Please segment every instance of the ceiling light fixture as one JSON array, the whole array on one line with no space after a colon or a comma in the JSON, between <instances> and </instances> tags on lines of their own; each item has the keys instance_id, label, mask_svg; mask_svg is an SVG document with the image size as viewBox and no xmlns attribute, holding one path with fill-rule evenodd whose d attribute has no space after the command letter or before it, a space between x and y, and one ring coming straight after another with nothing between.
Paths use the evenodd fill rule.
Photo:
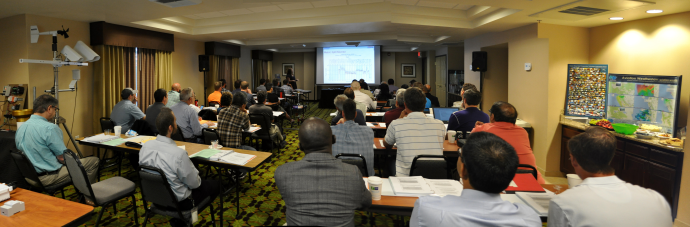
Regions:
<instances>
[{"instance_id":1,"label":"ceiling light fixture","mask_svg":"<svg viewBox=\"0 0 690 227\"><path fill-rule=\"evenodd\" d=\"M625 18L621 17L612 17L608 19L612 20L622 20Z\"/></svg>"},{"instance_id":2,"label":"ceiling light fixture","mask_svg":"<svg viewBox=\"0 0 690 227\"><path fill-rule=\"evenodd\" d=\"M663 11L664 10L657 9L653 9L651 10L647 10L646 12L651 14L662 13Z\"/></svg>"},{"instance_id":3,"label":"ceiling light fixture","mask_svg":"<svg viewBox=\"0 0 690 227\"><path fill-rule=\"evenodd\" d=\"M411 50L409 51L414 51L418 49L418 47L411 47Z\"/></svg>"}]
</instances>

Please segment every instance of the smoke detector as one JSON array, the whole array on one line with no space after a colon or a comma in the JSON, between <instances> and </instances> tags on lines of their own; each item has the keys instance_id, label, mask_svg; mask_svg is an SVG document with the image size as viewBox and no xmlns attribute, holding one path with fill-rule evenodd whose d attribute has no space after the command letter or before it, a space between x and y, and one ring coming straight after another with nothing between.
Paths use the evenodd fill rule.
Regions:
<instances>
[{"instance_id":1,"label":"smoke detector","mask_svg":"<svg viewBox=\"0 0 690 227\"><path fill-rule=\"evenodd\" d=\"M202 0L149 0L149 1L164 5L173 8L187 6L195 5L200 4Z\"/></svg>"}]
</instances>

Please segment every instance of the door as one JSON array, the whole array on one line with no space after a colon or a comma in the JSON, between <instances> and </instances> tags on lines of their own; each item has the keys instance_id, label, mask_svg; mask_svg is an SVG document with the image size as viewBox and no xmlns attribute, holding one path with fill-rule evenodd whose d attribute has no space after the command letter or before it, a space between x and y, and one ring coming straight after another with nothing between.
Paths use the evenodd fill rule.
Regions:
<instances>
[{"instance_id":1,"label":"door","mask_svg":"<svg viewBox=\"0 0 690 227\"><path fill-rule=\"evenodd\" d=\"M435 65L436 65L436 89L435 95L438 99L441 107L445 107L447 98L447 88L446 88L448 76L447 63L447 56L443 55L444 56L437 56Z\"/></svg>"},{"instance_id":2,"label":"door","mask_svg":"<svg viewBox=\"0 0 690 227\"><path fill-rule=\"evenodd\" d=\"M676 170L674 169L650 162L648 165L648 169L646 172L645 183L644 187L652 189L660 193L669 203L669 204L673 204L673 192L676 187L675 184Z\"/></svg>"}]
</instances>

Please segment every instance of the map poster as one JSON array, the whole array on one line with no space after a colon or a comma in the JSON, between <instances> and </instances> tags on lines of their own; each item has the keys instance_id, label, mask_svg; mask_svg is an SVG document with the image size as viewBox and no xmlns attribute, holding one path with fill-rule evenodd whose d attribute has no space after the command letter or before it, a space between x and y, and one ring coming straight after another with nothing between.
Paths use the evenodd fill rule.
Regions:
<instances>
[{"instance_id":1,"label":"map poster","mask_svg":"<svg viewBox=\"0 0 690 227\"><path fill-rule=\"evenodd\" d=\"M680 95L681 76L660 76L640 75L618 74L610 74L608 78L608 102L607 113L609 120L614 123L643 124L649 124L658 126L662 128L662 132L674 134L677 120Z\"/></svg>"},{"instance_id":2,"label":"map poster","mask_svg":"<svg viewBox=\"0 0 690 227\"><path fill-rule=\"evenodd\" d=\"M607 103L606 91L608 71L608 65L576 64L568 64L568 73L565 109L565 115L570 116L576 116L594 118L606 118L606 101Z\"/></svg>"}]
</instances>

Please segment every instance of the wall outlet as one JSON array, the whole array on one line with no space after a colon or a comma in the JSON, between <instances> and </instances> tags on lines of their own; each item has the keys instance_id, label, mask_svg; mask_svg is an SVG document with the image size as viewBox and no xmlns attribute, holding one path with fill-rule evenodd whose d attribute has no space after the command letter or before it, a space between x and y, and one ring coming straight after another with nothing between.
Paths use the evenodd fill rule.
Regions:
<instances>
[{"instance_id":1,"label":"wall outlet","mask_svg":"<svg viewBox=\"0 0 690 227\"><path fill-rule=\"evenodd\" d=\"M527 71L531 71L532 69L532 64L530 63L525 63L525 70Z\"/></svg>"}]
</instances>

